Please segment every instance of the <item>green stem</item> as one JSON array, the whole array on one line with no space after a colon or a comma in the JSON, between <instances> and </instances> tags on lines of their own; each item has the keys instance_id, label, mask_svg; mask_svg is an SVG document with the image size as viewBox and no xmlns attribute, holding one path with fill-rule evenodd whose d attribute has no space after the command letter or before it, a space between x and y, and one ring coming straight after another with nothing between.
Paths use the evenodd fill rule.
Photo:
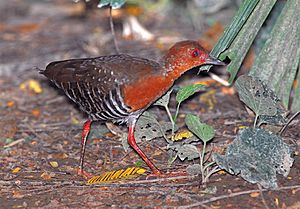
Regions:
<instances>
[{"instance_id":1,"label":"green stem","mask_svg":"<svg viewBox=\"0 0 300 209\"><path fill-rule=\"evenodd\" d=\"M202 183L203 183L205 179L205 174L204 173L205 169L204 171L204 165L203 164L205 152L206 146L206 142L204 142L202 150L200 157L200 165L201 171Z\"/></svg>"},{"instance_id":2,"label":"green stem","mask_svg":"<svg viewBox=\"0 0 300 209\"><path fill-rule=\"evenodd\" d=\"M170 111L168 107L168 105L163 106L165 107L167 113L172 125L172 132L171 136L173 137L175 126L175 122Z\"/></svg>"},{"instance_id":3,"label":"green stem","mask_svg":"<svg viewBox=\"0 0 300 209\"><path fill-rule=\"evenodd\" d=\"M201 155L202 155L201 159L202 158L201 166L203 163L205 152L206 146L206 142L204 142Z\"/></svg>"},{"instance_id":4,"label":"green stem","mask_svg":"<svg viewBox=\"0 0 300 209\"><path fill-rule=\"evenodd\" d=\"M212 162L208 163L208 164L204 166L203 170L205 171L207 168L214 164L215 164L215 162Z\"/></svg>"},{"instance_id":5,"label":"green stem","mask_svg":"<svg viewBox=\"0 0 300 209\"><path fill-rule=\"evenodd\" d=\"M178 116L179 110L179 108L181 103L180 101L177 105L175 115L173 119L174 123L175 126L175 124ZM174 129L172 129L172 136L174 133Z\"/></svg>"},{"instance_id":6,"label":"green stem","mask_svg":"<svg viewBox=\"0 0 300 209\"><path fill-rule=\"evenodd\" d=\"M256 126L257 121L258 117L258 114L256 114L253 126L254 129Z\"/></svg>"},{"instance_id":7,"label":"green stem","mask_svg":"<svg viewBox=\"0 0 300 209\"><path fill-rule=\"evenodd\" d=\"M216 167L215 167L207 174L202 182L202 183L206 183L211 175L221 170L217 165Z\"/></svg>"}]
</instances>

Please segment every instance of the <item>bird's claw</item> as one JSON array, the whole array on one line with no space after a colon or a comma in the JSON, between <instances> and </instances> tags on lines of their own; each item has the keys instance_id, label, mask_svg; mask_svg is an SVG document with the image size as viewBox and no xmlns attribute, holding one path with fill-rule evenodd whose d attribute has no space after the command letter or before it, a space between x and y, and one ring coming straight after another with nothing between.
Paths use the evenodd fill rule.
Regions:
<instances>
[{"instance_id":1,"label":"bird's claw","mask_svg":"<svg viewBox=\"0 0 300 209\"><path fill-rule=\"evenodd\" d=\"M94 175L82 169L79 168L75 170L77 170L77 175L78 175L86 179L87 180L93 177Z\"/></svg>"}]
</instances>

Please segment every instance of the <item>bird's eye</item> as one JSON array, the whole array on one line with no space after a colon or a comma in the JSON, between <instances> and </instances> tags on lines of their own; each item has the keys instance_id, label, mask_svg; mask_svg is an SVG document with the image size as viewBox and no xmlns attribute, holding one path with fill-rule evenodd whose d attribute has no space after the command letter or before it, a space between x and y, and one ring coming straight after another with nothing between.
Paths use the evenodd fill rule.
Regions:
<instances>
[{"instance_id":1,"label":"bird's eye","mask_svg":"<svg viewBox=\"0 0 300 209\"><path fill-rule=\"evenodd\" d=\"M200 54L200 50L198 49L196 49L192 51L192 56L194 57L198 57Z\"/></svg>"}]
</instances>

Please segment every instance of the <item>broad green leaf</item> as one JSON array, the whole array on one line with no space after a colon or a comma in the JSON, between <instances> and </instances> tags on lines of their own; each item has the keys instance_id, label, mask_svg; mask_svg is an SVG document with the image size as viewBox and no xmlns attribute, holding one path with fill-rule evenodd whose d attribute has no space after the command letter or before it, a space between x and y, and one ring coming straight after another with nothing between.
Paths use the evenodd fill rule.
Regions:
<instances>
[{"instance_id":1,"label":"broad green leaf","mask_svg":"<svg viewBox=\"0 0 300 209\"><path fill-rule=\"evenodd\" d=\"M206 143L207 142L213 138L215 134L215 130L210 126L204 123L201 123L198 117L191 114L188 114L185 119L185 122L189 130L192 132L204 142Z\"/></svg>"},{"instance_id":2,"label":"broad green leaf","mask_svg":"<svg viewBox=\"0 0 300 209\"><path fill-rule=\"evenodd\" d=\"M223 60L227 57L231 60L230 64L227 67L227 71L230 72L230 77L228 81L231 85L235 78L244 59L251 45L262 25L276 2L276 0L265 0L263 1L259 1L257 5L242 28L237 35L233 42L228 49L221 54L220 59Z\"/></svg>"},{"instance_id":3,"label":"broad green leaf","mask_svg":"<svg viewBox=\"0 0 300 209\"><path fill-rule=\"evenodd\" d=\"M163 106L164 106L164 107L168 105L170 98L170 94L172 93L173 89L170 90L158 100L152 105Z\"/></svg>"},{"instance_id":4,"label":"broad green leaf","mask_svg":"<svg viewBox=\"0 0 300 209\"><path fill-rule=\"evenodd\" d=\"M127 1L125 0L100 0L99 5L98 3L98 8L101 8L105 6L111 6L113 10L114 9L117 9L123 6L123 4Z\"/></svg>"},{"instance_id":5,"label":"broad green leaf","mask_svg":"<svg viewBox=\"0 0 300 209\"><path fill-rule=\"evenodd\" d=\"M300 0L288 0L285 5L273 28L269 38L258 56L249 74L259 78L267 83L267 84L276 94L282 101L286 109L289 105L290 95L292 87L296 74L299 63L300 51L300 9Z\"/></svg>"},{"instance_id":6,"label":"broad green leaf","mask_svg":"<svg viewBox=\"0 0 300 209\"><path fill-rule=\"evenodd\" d=\"M262 115L266 115L273 116L277 114L276 101L277 99L273 92L266 88L262 83L247 75L241 75L236 81L235 86L239 94L240 100L242 101L259 116Z\"/></svg>"},{"instance_id":7,"label":"broad green leaf","mask_svg":"<svg viewBox=\"0 0 300 209\"><path fill-rule=\"evenodd\" d=\"M227 148L225 155L213 154L213 159L221 169L224 169L231 174L239 175L247 181L251 183L258 183L266 188L276 188L277 184L276 173L281 174L287 178L294 161L292 157L293 150L290 145L286 144L281 137L263 129L255 128L257 129L247 128L241 131L237 137Z\"/></svg>"},{"instance_id":8,"label":"broad green leaf","mask_svg":"<svg viewBox=\"0 0 300 209\"><path fill-rule=\"evenodd\" d=\"M226 50L230 46L241 29L256 6L259 1L260 0L244 0L233 20L229 26L225 31L223 35L210 53L213 57L219 57L220 54ZM200 68L201 72L202 70L206 70L208 71L212 66L213 65L208 65Z\"/></svg>"},{"instance_id":9,"label":"broad green leaf","mask_svg":"<svg viewBox=\"0 0 300 209\"><path fill-rule=\"evenodd\" d=\"M197 85L192 85L186 86L182 88L180 88L176 95L176 101L179 103L183 102L185 100L197 92L203 90L205 90L205 85L199 84L195 84Z\"/></svg>"},{"instance_id":10,"label":"broad green leaf","mask_svg":"<svg viewBox=\"0 0 300 209\"><path fill-rule=\"evenodd\" d=\"M177 154L181 161L185 160L187 158L188 160L192 160L198 158L199 158L199 153L197 147L194 145L188 144L186 144L182 146L178 149L178 153Z\"/></svg>"}]
</instances>

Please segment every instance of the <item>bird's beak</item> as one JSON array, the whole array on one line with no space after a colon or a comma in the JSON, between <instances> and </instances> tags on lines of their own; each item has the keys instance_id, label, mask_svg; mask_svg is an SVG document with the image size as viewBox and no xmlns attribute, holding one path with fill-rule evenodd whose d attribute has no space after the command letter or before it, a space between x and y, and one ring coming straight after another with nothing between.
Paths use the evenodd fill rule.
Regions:
<instances>
[{"instance_id":1,"label":"bird's beak","mask_svg":"<svg viewBox=\"0 0 300 209\"><path fill-rule=\"evenodd\" d=\"M227 64L222 61L210 55L206 58L205 63L206 64L221 65L223 66Z\"/></svg>"}]
</instances>

